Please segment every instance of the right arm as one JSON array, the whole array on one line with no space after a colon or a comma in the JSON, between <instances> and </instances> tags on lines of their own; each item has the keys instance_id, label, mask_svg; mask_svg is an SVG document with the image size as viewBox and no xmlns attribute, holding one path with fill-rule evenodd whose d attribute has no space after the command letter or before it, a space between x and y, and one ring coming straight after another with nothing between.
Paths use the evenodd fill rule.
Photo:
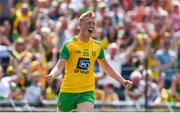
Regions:
<instances>
[{"instance_id":1,"label":"right arm","mask_svg":"<svg viewBox=\"0 0 180 113\"><path fill-rule=\"evenodd\" d=\"M55 66L47 76L46 74L46 78L49 80L52 79L50 80L54 79L61 73L65 66L66 62L66 60L64 59L59 59L56 65Z\"/></svg>"},{"instance_id":2,"label":"right arm","mask_svg":"<svg viewBox=\"0 0 180 113\"><path fill-rule=\"evenodd\" d=\"M52 80L56 78L64 68L66 63L66 60L68 60L70 55L69 52L68 48L66 44L64 44L60 52L59 59L57 63L53 69L51 71L46 77L49 81L51 79Z\"/></svg>"}]
</instances>

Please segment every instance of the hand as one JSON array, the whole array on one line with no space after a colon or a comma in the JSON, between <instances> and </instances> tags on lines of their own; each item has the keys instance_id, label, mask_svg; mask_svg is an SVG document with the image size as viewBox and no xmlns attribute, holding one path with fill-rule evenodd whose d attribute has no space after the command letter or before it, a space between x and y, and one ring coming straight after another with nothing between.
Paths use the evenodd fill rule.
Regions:
<instances>
[{"instance_id":1,"label":"hand","mask_svg":"<svg viewBox=\"0 0 180 113\"><path fill-rule=\"evenodd\" d=\"M57 54L59 50L59 49L56 45L54 48L53 46L52 52L53 54Z\"/></svg>"},{"instance_id":2,"label":"hand","mask_svg":"<svg viewBox=\"0 0 180 113\"><path fill-rule=\"evenodd\" d=\"M133 82L129 80L125 80L123 84L123 85L125 88L126 89L131 89L133 85Z\"/></svg>"},{"instance_id":3,"label":"hand","mask_svg":"<svg viewBox=\"0 0 180 113\"><path fill-rule=\"evenodd\" d=\"M50 83L52 82L54 78L52 74L49 74L45 76L45 77L49 84Z\"/></svg>"}]
</instances>

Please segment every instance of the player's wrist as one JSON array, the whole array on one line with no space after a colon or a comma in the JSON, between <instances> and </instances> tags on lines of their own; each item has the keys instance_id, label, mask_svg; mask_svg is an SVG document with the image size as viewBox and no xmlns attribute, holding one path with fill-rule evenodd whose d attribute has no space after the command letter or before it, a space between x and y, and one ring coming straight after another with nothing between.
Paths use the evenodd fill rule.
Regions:
<instances>
[{"instance_id":1,"label":"player's wrist","mask_svg":"<svg viewBox=\"0 0 180 113\"><path fill-rule=\"evenodd\" d=\"M55 74L53 73L51 73L49 74L51 79L54 79L55 78Z\"/></svg>"},{"instance_id":2,"label":"player's wrist","mask_svg":"<svg viewBox=\"0 0 180 113\"><path fill-rule=\"evenodd\" d=\"M124 80L126 79L122 80L122 84L125 88L126 84L126 80Z\"/></svg>"}]
</instances>

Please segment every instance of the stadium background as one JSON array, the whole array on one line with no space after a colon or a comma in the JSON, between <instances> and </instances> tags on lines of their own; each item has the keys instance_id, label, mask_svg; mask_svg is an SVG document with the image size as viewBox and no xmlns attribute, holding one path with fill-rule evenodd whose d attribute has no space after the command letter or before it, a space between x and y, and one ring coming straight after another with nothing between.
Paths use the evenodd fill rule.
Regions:
<instances>
[{"instance_id":1,"label":"stadium background","mask_svg":"<svg viewBox=\"0 0 180 113\"><path fill-rule=\"evenodd\" d=\"M96 30L93 34L93 38L99 40L105 50L106 57L108 61L124 78L134 81L134 87L130 90L126 90L119 84L110 78L105 76L105 74L98 64L95 65L96 81L96 101L95 105L96 111L171 111L180 111L180 36L180 4L179 0L0 0L0 111L55 111L57 97L62 78L60 77L48 84L44 77L52 68L55 64L58 58L60 48L65 42L73 36L79 34L79 28L77 24L79 15L89 10L93 10L96 14Z\"/></svg>"}]
</instances>

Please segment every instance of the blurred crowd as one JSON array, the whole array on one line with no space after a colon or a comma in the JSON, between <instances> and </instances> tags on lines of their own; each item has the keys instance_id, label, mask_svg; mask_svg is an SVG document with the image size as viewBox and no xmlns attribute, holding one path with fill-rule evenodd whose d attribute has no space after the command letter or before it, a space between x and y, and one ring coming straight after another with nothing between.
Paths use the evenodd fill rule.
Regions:
<instances>
[{"instance_id":1,"label":"blurred crowd","mask_svg":"<svg viewBox=\"0 0 180 113\"><path fill-rule=\"evenodd\" d=\"M180 102L180 74L180 0L0 0L0 101L6 99L11 99L37 105L41 105L43 99L49 100L53 100L57 99L62 79L62 76L50 82L47 82L44 77L53 67L57 62L60 48L66 41L79 33L78 19L81 14L90 10L94 11L96 15L96 29L92 37L93 38L100 41L105 51L105 54L108 61L112 67L125 78L133 81L134 85L132 89L126 90L117 82L107 76L99 66L97 62L95 65L96 81L96 91L95 96L97 101L108 102L128 101L136 103L137 105L145 103L145 99L150 103L158 104L163 103L173 103Z\"/></svg>"}]
</instances>

